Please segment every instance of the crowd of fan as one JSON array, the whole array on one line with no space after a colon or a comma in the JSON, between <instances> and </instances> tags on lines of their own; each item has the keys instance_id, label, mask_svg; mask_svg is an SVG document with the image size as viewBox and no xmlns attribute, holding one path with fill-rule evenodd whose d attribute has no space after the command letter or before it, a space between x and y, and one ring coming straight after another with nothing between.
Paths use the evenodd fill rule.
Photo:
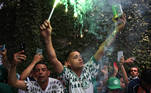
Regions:
<instances>
[{"instance_id":1,"label":"crowd of fan","mask_svg":"<svg viewBox=\"0 0 151 93\"><path fill-rule=\"evenodd\" d=\"M18 64L19 64L23 61L26 60L26 55L24 54L24 50L18 51L17 51L13 55L13 60L9 61L8 62L7 55L7 50L4 44L0 44L0 92L3 93L59 93L151 93L151 69L146 69L140 73L138 67L136 66L128 68L131 70L127 71L125 69L124 64L128 63L132 63L134 60L133 58L129 58L126 60L122 57L121 57L119 62L113 62L113 65L104 65L103 69L99 67L99 61L102 57L104 53L104 49L110 45L111 41L111 39L115 37L115 32L104 41L100 46L96 53L92 56L88 62L84 64L83 59L79 51L75 50L70 51L66 56L65 62L64 66L57 58L55 51L53 47L51 36L52 29L49 21L46 20L40 27L41 31L41 34L44 39L46 50L48 56L49 62L53 67L53 70L55 74L56 72L57 77L52 77L51 72L43 61L43 57L42 53L36 53L33 58L32 62L29 65L20 75L16 73L16 69ZM126 20L124 16L119 20L121 20L121 24L117 25L116 30L118 31L122 30L122 29L125 25Z\"/></svg>"}]
</instances>

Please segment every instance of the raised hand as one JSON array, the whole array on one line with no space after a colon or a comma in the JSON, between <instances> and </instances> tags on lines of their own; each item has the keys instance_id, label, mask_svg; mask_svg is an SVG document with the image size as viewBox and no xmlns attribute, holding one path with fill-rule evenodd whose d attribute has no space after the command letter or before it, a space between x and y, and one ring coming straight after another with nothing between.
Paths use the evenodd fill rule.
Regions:
<instances>
[{"instance_id":1,"label":"raised hand","mask_svg":"<svg viewBox=\"0 0 151 93\"><path fill-rule=\"evenodd\" d=\"M101 71L104 75L108 75L108 68L105 64L103 68Z\"/></svg>"},{"instance_id":2,"label":"raised hand","mask_svg":"<svg viewBox=\"0 0 151 93\"><path fill-rule=\"evenodd\" d=\"M117 23L117 27L118 31L122 31L120 30L124 29L126 22L126 15L124 13L121 17L121 18L118 19Z\"/></svg>"},{"instance_id":3,"label":"raised hand","mask_svg":"<svg viewBox=\"0 0 151 93\"><path fill-rule=\"evenodd\" d=\"M134 57L131 57L126 60L125 59L125 63L133 63L135 59Z\"/></svg>"},{"instance_id":4,"label":"raised hand","mask_svg":"<svg viewBox=\"0 0 151 93\"><path fill-rule=\"evenodd\" d=\"M34 57L33 62L36 62L37 63L43 59L43 55L39 54L36 54Z\"/></svg>"},{"instance_id":5,"label":"raised hand","mask_svg":"<svg viewBox=\"0 0 151 93\"><path fill-rule=\"evenodd\" d=\"M120 64L124 64L125 60L123 55L120 59Z\"/></svg>"},{"instance_id":6,"label":"raised hand","mask_svg":"<svg viewBox=\"0 0 151 93\"><path fill-rule=\"evenodd\" d=\"M124 64L125 63L133 63L135 59L134 57L131 57L126 60L125 61L124 57L121 57L120 62L120 63Z\"/></svg>"},{"instance_id":7,"label":"raised hand","mask_svg":"<svg viewBox=\"0 0 151 93\"><path fill-rule=\"evenodd\" d=\"M47 20L45 21L44 22L40 27L41 33L41 35L45 38L43 39L47 39L51 36L52 28L49 21Z\"/></svg>"},{"instance_id":8,"label":"raised hand","mask_svg":"<svg viewBox=\"0 0 151 93\"><path fill-rule=\"evenodd\" d=\"M26 60L26 55L24 53L23 55L24 51L23 49L22 51L20 51L14 54L13 57L13 64L17 65L19 63Z\"/></svg>"}]
</instances>

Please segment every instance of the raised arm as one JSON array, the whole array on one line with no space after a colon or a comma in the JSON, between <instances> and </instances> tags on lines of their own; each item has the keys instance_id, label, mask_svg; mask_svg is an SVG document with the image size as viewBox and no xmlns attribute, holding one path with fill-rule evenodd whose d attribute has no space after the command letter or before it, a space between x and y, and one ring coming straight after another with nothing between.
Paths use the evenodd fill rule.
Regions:
<instances>
[{"instance_id":1,"label":"raised arm","mask_svg":"<svg viewBox=\"0 0 151 93\"><path fill-rule=\"evenodd\" d=\"M132 57L131 57L126 60L125 61L124 57L121 57L120 62L120 66L123 76L124 80L127 86L129 82L126 70L125 71L124 63L133 63L134 62L134 58Z\"/></svg>"},{"instance_id":2,"label":"raised arm","mask_svg":"<svg viewBox=\"0 0 151 93\"><path fill-rule=\"evenodd\" d=\"M120 62L120 66L123 76L124 79L126 84L128 84L128 78L127 73L125 69L124 64L123 66L125 59L124 61L124 57L121 57Z\"/></svg>"},{"instance_id":3,"label":"raised arm","mask_svg":"<svg viewBox=\"0 0 151 93\"><path fill-rule=\"evenodd\" d=\"M27 59L25 58L27 57L23 54L21 54L25 51L21 51L16 53L13 55L13 59L14 58L11 65L10 70L8 73L8 83L13 86L17 88L19 88L25 90L26 90L26 85L24 81L22 80L18 80L16 76L16 68L17 64L23 60Z\"/></svg>"},{"instance_id":4,"label":"raised arm","mask_svg":"<svg viewBox=\"0 0 151 93\"><path fill-rule=\"evenodd\" d=\"M29 75L33 69L36 63L37 63L42 60L43 56L40 54L36 54L34 57L33 61L31 63L22 73L20 77L20 80L25 80Z\"/></svg>"},{"instance_id":5,"label":"raised arm","mask_svg":"<svg viewBox=\"0 0 151 93\"><path fill-rule=\"evenodd\" d=\"M48 56L50 62L53 66L56 72L57 72L61 73L63 70L63 66L59 60L57 58L54 48L53 48L51 35L52 33L52 28L49 21L47 20L45 21L44 22L40 27L41 31L41 35L43 36L46 48Z\"/></svg>"},{"instance_id":6,"label":"raised arm","mask_svg":"<svg viewBox=\"0 0 151 93\"><path fill-rule=\"evenodd\" d=\"M118 27L115 27L115 29L103 43L102 43L97 51L94 56L97 61L100 60L100 59L103 55L105 48L106 46L106 48L111 45L111 43L115 40L113 39L117 36L115 35L124 28L126 22L126 18L124 14L123 14L122 18L118 20L122 23L116 26Z\"/></svg>"}]
</instances>

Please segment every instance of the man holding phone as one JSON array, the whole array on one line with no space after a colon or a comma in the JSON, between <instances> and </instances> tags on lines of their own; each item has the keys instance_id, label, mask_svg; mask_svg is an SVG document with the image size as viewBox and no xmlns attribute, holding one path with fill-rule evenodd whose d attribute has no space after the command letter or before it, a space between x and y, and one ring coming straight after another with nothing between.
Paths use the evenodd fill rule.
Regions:
<instances>
[{"instance_id":1,"label":"man holding phone","mask_svg":"<svg viewBox=\"0 0 151 93\"><path fill-rule=\"evenodd\" d=\"M37 63L41 61L43 59L42 50L42 48L40 52L39 49L40 48L37 48L36 53L34 56L33 60L27 68L22 72L20 76L20 80L25 80L29 82L34 81L38 80L37 79L36 77L37 77L34 70L33 69ZM21 89L18 89L18 93L27 93L27 92Z\"/></svg>"},{"instance_id":2,"label":"man holding phone","mask_svg":"<svg viewBox=\"0 0 151 93\"><path fill-rule=\"evenodd\" d=\"M35 81L19 80L16 78L16 68L19 63L23 61L21 60L26 60L26 55L25 55L23 50L18 52L13 55L13 59L10 70L8 76L8 80L9 84L15 87L23 90L29 93L64 93L63 90L63 86L61 82L59 80L52 78L49 77L50 73L50 71L48 69L47 65L43 62L36 63L42 58L38 55L40 54L36 54L35 58L33 62L35 63L33 65L32 62L29 68L30 69L34 67L34 69L36 77L37 80ZM37 58L37 57L39 57L38 61Z\"/></svg>"}]
</instances>

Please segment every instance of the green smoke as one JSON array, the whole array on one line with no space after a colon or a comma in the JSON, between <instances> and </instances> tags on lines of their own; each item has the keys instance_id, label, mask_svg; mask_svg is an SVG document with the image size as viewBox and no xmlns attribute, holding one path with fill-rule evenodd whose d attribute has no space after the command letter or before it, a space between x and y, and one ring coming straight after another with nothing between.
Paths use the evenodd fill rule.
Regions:
<instances>
[{"instance_id":1,"label":"green smoke","mask_svg":"<svg viewBox=\"0 0 151 93\"><path fill-rule=\"evenodd\" d=\"M73 7L74 14L72 15L76 18L77 18L78 23L80 23L81 27L80 33L82 36L82 30L83 26L86 13L90 11L91 9L92 11L92 4L93 6L92 0L61 0L61 2L64 6L65 4L65 12L68 12L68 7L69 5Z\"/></svg>"},{"instance_id":2,"label":"green smoke","mask_svg":"<svg viewBox=\"0 0 151 93\"><path fill-rule=\"evenodd\" d=\"M106 30L108 35L109 33L107 32L112 32L114 27L113 27L114 25L112 21L113 14L112 9L112 5L114 0L60 0L60 3L64 5L65 7L65 12L68 12L69 9L68 9L70 5L73 9L73 13L74 11L73 17L77 18L76 19L76 21L75 25L78 26L79 26L80 32L80 36L83 37L83 32L86 30L84 29L88 30L87 32L92 34L96 36L97 39L102 39L102 35L100 34L101 30L102 32L106 32Z\"/></svg>"}]
</instances>

